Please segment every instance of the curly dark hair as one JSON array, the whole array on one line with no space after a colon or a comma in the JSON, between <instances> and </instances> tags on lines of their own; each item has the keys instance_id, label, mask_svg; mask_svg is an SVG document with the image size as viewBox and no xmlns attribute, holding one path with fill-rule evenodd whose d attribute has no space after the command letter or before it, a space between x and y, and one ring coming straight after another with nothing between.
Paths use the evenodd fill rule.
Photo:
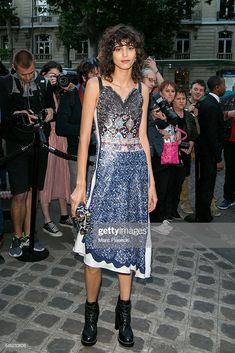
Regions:
<instances>
[{"instance_id":1,"label":"curly dark hair","mask_svg":"<svg viewBox=\"0 0 235 353\"><path fill-rule=\"evenodd\" d=\"M132 45L136 50L136 60L133 65L132 74L132 78L134 82L140 81L142 77L141 72L143 66L145 57L143 36L132 27L122 24L115 25L117 26L107 28L103 34L100 40L98 48L99 48L99 52L98 56L101 75L106 79L112 83L112 73L114 72L115 66L113 62L113 53L114 49L117 44L122 46L124 41L128 45Z\"/></svg>"}]
</instances>

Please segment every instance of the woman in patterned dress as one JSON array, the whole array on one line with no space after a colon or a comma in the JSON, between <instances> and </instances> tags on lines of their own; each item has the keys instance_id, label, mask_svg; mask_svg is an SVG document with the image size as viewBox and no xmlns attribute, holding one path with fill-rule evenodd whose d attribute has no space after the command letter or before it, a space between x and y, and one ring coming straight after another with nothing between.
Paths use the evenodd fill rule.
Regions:
<instances>
[{"instance_id":1,"label":"woman in patterned dress","mask_svg":"<svg viewBox=\"0 0 235 353\"><path fill-rule=\"evenodd\" d=\"M85 270L85 281L87 297L85 308L85 324L82 334L82 345L95 345L97 338L97 324L99 312L98 298L101 282L101 269L105 268L118 273L119 287L120 292L116 308L115 328L119 330L118 340L122 345L130 347L135 343L130 323L131 302L130 301L133 272L137 277L144 278L150 277L151 249L148 215L155 207L157 198L151 164L150 151L147 136L147 112L149 92L146 86L141 83L141 71L144 58L143 43L142 36L132 28L121 24L106 30L101 39L99 47L99 58L101 77L90 79L87 84L83 105L80 139L78 151L78 162L77 185L71 197L72 214L75 215L76 209L81 202L85 202L91 213L90 225L87 233L83 236L79 233L73 250L84 256ZM96 166L87 199L86 188L86 169L88 150L93 122L94 122L97 140L97 147Z\"/></svg>"}]
</instances>

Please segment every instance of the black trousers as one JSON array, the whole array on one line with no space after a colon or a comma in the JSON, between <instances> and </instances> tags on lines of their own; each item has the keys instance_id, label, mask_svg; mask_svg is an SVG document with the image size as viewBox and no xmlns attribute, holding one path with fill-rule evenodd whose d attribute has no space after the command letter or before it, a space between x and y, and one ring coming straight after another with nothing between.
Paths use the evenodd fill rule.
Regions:
<instances>
[{"instance_id":1,"label":"black trousers","mask_svg":"<svg viewBox=\"0 0 235 353\"><path fill-rule=\"evenodd\" d=\"M217 167L216 163L213 158L209 155L204 155L200 154L198 158L199 164L199 177L197 190L196 215L198 222L210 222L213 218L211 215L210 207L214 192L215 185L217 172Z\"/></svg>"},{"instance_id":2,"label":"black trousers","mask_svg":"<svg viewBox=\"0 0 235 353\"><path fill-rule=\"evenodd\" d=\"M176 180L175 165L161 165L159 157L153 157L152 160L153 171L155 182L158 199L157 205L155 210L150 214L150 218L151 222L162 222L163 220L171 218L173 215L173 199L175 195L174 192L175 184Z\"/></svg>"},{"instance_id":3,"label":"black trousers","mask_svg":"<svg viewBox=\"0 0 235 353\"><path fill-rule=\"evenodd\" d=\"M226 141L224 144L224 151L225 169L225 173L224 194L224 199L225 199L230 202L234 202L235 198L235 142Z\"/></svg>"}]
</instances>

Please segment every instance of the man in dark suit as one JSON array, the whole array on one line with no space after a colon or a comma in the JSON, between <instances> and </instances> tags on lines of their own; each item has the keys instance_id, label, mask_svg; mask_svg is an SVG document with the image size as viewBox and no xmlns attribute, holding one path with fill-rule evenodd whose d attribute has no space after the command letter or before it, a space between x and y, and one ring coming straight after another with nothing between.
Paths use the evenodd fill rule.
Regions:
<instances>
[{"instance_id":1,"label":"man in dark suit","mask_svg":"<svg viewBox=\"0 0 235 353\"><path fill-rule=\"evenodd\" d=\"M210 207L213 196L217 172L224 168L221 155L222 154L223 144L224 121L223 112L220 102L220 97L224 95L225 89L225 83L224 79L218 76L213 76L208 79L207 84L209 90L209 94L202 102L199 107L198 118L200 129L200 135L198 139L196 152L197 152L199 163L199 178L196 205L196 220L199 222L210 222L213 218L210 211Z\"/></svg>"}]
</instances>

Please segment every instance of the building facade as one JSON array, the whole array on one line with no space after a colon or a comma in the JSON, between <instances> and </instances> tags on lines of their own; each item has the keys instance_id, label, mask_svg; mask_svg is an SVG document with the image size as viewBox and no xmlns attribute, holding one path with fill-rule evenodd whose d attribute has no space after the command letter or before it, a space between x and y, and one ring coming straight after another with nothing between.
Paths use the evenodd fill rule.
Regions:
<instances>
[{"instance_id":1,"label":"building facade","mask_svg":"<svg viewBox=\"0 0 235 353\"><path fill-rule=\"evenodd\" d=\"M172 57L158 62L164 77L172 80L178 83L185 84L186 88L194 79L206 79L213 75L223 75L226 79L227 88L235 83L235 0L213 0L210 6L203 0L192 10L185 13L185 18L182 22L182 30L176 35L175 42L174 53Z\"/></svg>"},{"instance_id":2,"label":"building facade","mask_svg":"<svg viewBox=\"0 0 235 353\"><path fill-rule=\"evenodd\" d=\"M229 84L235 80L235 1L231 0L212 0L211 6L207 4L203 0L193 9L185 9L185 18L182 22L182 30L175 36L175 44L173 56L157 62L165 79L169 79L188 87L189 83L196 79L206 79L210 76L215 74L224 75ZM65 52L63 44L59 38L58 23L58 16L51 12L45 0L14 0L14 5L16 8L17 22L12 26L13 38L13 45L14 51L24 48L30 50L34 53L38 67L40 67L49 60L53 59L65 66ZM80 47L78 51L70 50L69 65L74 68L82 58L91 56L88 40L85 38L80 41ZM8 43L7 30L6 26L0 23L0 59L4 64L9 65L8 50Z\"/></svg>"},{"instance_id":3,"label":"building facade","mask_svg":"<svg viewBox=\"0 0 235 353\"><path fill-rule=\"evenodd\" d=\"M14 52L21 49L26 49L31 51L34 53L38 68L41 67L49 60L54 60L60 62L64 67L65 59L65 52L63 44L59 37L58 21L59 19L58 15L54 14L45 0L14 0L13 2L17 19L12 25L13 41L13 48ZM70 51L70 59L69 66L76 67L80 60L89 56L89 48L88 41L86 38L80 41L80 49L77 53L74 49ZM5 25L0 23L0 59L4 64L9 65L8 42L7 29Z\"/></svg>"}]
</instances>

